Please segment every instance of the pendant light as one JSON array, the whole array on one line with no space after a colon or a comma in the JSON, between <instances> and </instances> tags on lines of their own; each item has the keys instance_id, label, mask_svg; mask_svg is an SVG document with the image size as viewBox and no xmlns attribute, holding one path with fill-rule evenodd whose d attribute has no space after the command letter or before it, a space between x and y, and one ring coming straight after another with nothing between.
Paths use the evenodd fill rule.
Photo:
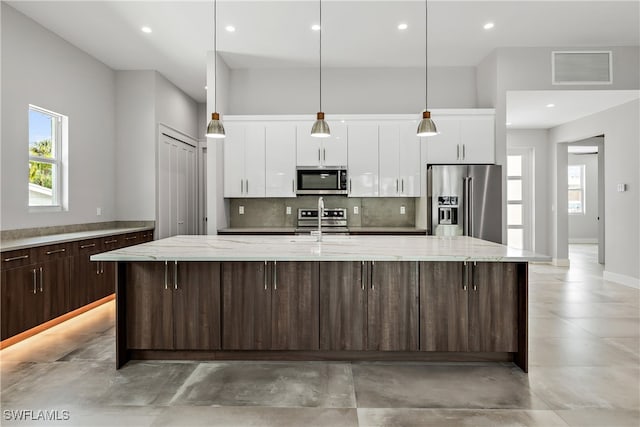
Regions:
<instances>
[{"instance_id":1,"label":"pendant light","mask_svg":"<svg viewBox=\"0 0 640 427\"><path fill-rule=\"evenodd\" d=\"M214 84L213 88L214 92L214 111L211 120L208 125L206 135L208 137L220 139L226 136L223 124L220 120L220 116L218 112L216 112L217 108L217 41L216 37L217 33L217 18L216 14L217 10L217 5L216 0L214 0Z\"/></svg>"},{"instance_id":2,"label":"pendant light","mask_svg":"<svg viewBox=\"0 0 640 427\"><path fill-rule=\"evenodd\" d=\"M428 88L428 28L427 17L428 19L427 6L428 0L425 0L425 111L423 112L422 119L418 125L417 134L418 137L438 135L438 132L435 124L431 118L431 113L427 110Z\"/></svg>"},{"instance_id":3,"label":"pendant light","mask_svg":"<svg viewBox=\"0 0 640 427\"><path fill-rule=\"evenodd\" d=\"M314 137L325 138L330 136L330 127L324 119L324 112L322 112L322 0L319 0L319 19L320 23L319 36L319 86L320 89L319 94L319 111L317 114L317 119L313 125L311 131L311 136Z\"/></svg>"}]
</instances>

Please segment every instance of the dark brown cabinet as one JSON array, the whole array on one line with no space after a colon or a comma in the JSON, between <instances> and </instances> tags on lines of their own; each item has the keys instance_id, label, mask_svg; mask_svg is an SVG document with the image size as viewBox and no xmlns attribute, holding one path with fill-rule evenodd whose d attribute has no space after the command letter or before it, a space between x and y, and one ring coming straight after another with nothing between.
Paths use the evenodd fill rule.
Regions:
<instances>
[{"instance_id":1,"label":"dark brown cabinet","mask_svg":"<svg viewBox=\"0 0 640 427\"><path fill-rule=\"evenodd\" d=\"M323 262L320 266L320 350L367 350L367 321L368 269L368 263L362 262Z\"/></svg>"},{"instance_id":2,"label":"dark brown cabinet","mask_svg":"<svg viewBox=\"0 0 640 427\"><path fill-rule=\"evenodd\" d=\"M3 265L1 290L2 296L2 317L1 338L5 339L34 327L61 315L67 311L68 300L67 291L69 272L69 262L68 257L61 257L57 255L67 253L67 248L58 247L54 249L46 248L33 252L32 260L45 259L49 256L53 259L19 267L4 269L8 265ZM10 259L18 255L9 252L3 255L3 259Z\"/></svg>"},{"instance_id":3,"label":"dark brown cabinet","mask_svg":"<svg viewBox=\"0 0 640 427\"><path fill-rule=\"evenodd\" d=\"M126 279L127 287L126 316L129 327L127 331L127 347L133 349L170 350L214 350L220 348L220 262L132 262L127 264Z\"/></svg>"},{"instance_id":4,"label":"dark brown cabinet","mask_svg":"<svg viewBox=\"0 0 640 427\"><path fill-rule=\"evenodd\" d=\"M319 267L317 262L226 262L222 264L223 328L222 348L226 350L317 350L319 346Z\"/></svg>"},{"instance_id":5,"label":"dark brown cabinet","mask_svg":"<svg viewBox=\"0 0 640 427\"><path fill-rule=\"evenodd\" d=\"M517 263L502 263L422 262L420 284L421 306L420 314L421 334L421 350L430 351L518 352L518 278Z\"/></svg>"},{"instance_id":6,"label":"dark brown cabinet","mask_svg":"<svg viewBox=\"0 0 640 427\"><path fill-rule=\"evenodd\" d=\"M75 254L71 262L71 270L73 274L70 281L69 302L69 310L74 310L100 298L97 288L102 287L102 277L101 268L104 266L99 262L92 262L89 256L102 252L101 238L80 241L75 243L76 247Z\"/></svg>"},{"instance_id":7,"label":"dark brown cabinet","mask_svg":"<svg viewBox=\"0 0 640 427\"><path fill-rule=\"evenodd\" d=\"M367 346L368 350L383 351L414 351L418 349L418 262L370 262L369 270Z\"/></svg>"}]
</instances>

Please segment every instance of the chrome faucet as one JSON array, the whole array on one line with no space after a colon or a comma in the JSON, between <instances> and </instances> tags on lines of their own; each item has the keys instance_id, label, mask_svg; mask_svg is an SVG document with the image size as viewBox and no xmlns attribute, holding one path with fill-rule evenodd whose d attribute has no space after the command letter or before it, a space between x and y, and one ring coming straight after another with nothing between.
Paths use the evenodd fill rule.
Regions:
<instances>
[{"instance_id":1,"label":"chrome faucet","mask_svg":"<svg viewBox=\"0 0 640 427\"><path fill-rule=\"evenodd\" d=\"M317 237L317 241L320 242L322 241L322 227L321 223L324 213L325 206L324 205L323 197L319 197L318 202L318 224Z\"/></svg>"}]
</instances>

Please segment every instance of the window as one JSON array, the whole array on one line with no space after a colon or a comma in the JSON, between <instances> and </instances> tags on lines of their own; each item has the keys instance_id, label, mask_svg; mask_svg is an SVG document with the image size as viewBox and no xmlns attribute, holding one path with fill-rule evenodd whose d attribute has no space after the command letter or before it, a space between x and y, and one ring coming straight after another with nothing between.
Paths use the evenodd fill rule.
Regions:
<instances>
[{"instance_id":1,"label":"window","mask_svg":"<svg viewBox=\"0 0 640 427\"><path fill-rule=\"evenodd\" d=\"M532 195L534 195L532 175L533 150L528 147L512 147L508 149L507 158L507 245L514 248L530 250L534 250L532 238L534 223L531 211L533 207Z\"/></svg>"},{"instance_id":2,"label":"window","mask_svg":"<svg viewBox=\"0 0 640 427\"><path fill-rule=\"evenodd\" d=\"M64 128L67 123L67 118L59 114L31 105L29 105L29 135L28 152L29 160L28 185L29 207L48 207L63 208L63 203L63 154L65 150L64 144L66 132Z\"/></svg>"},{"instance_id":3,"label":"window","mask_svg":"<svg viewBox=\"0 0 640 427\"><path fill-rule=\"evenodd\" d=\"M585 165L568 165L568 214L585 214Z\"/></svg>"}]
</instances>

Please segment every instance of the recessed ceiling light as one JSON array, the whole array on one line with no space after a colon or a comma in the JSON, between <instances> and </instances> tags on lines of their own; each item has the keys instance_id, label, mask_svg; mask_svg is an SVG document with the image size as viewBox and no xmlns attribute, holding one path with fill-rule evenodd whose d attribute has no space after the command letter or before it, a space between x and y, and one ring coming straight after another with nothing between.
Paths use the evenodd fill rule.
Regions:
<instances>
[{"instance_id":1,"label":"recessed ceiling light","mask_svg":"<svg viewBox=\"0 0 640 427\"><path fill-rule=\"evenodd\" d=\"M226 31L229 32L235 32L236 30L236 28L235 27L231 25L227 25L225 28Z\"/></svg>"},{"instance_id":2,"label":"recessed ceiling light","mask_svg":"<svg viewBox=\"0 0 640 427\"><path fill-rule=\"evenodd\" d=\"M206 89L204 90L208 90L208 86L203 87Z\"/></svg>"},{"instance_id":3,"label":"recessed ceiling light","mask_svg":"<svg viewBox=\"0 0 640 427\"><path fill-rule=\"evenodd\" d=\"M551 103L550 103L546 105L547 108L551 108L555 107L555 104Z\"/></svg>"},{"instance_id":4,"label":"recessed ceiling light","mask_svg":"<svg viewBox=\"0 0 640 427\"><path fill-rule=\"evenodd\" d=\"M489 22L487 23L482 27L486 30L488 30L494 28L494 24L493 22Z\"/></svg>"},{"instance_id":5,"label":"recessed ceiling light","mask_svg":"<svg viewBox=\"0 0 640 427\"><path fill-rule=\"evenodd\" d=\"M319 31L321 27L319 26L321 25L315 24L311 26L311 29L314 31Z\"/></svg>"},{"instance_id":6,"label":"recessed ceiling light","mask_svg":"<svg viewBox=\"0 0 640 427\"><path fill-rule=\"evenodd\" d=\"M147 33L151 33L152 31L152 29L151 28L147 26L143 26L141 29L142 32Z\"/></svg>"},{"instance_id":7,"label":"recessed ceiling light","mask_svg":"<svg viewBox=\"0 0 640 427\"><path fill-rule=\"evenodd\" d=\"M513 123L510 122L506 122L506 126L509 126Z\"/></svg>"},{"instance_id":8,"label":"recessed ceiling light","mask_svg":"<svg viewBox=\"0 0 640 427\"><path fill-rule=\"evenodd\" d=\"M400 30L406 30L408 28L408 24L404 23L401 23L396 27Z\"/></svg>"}]
</instances>

